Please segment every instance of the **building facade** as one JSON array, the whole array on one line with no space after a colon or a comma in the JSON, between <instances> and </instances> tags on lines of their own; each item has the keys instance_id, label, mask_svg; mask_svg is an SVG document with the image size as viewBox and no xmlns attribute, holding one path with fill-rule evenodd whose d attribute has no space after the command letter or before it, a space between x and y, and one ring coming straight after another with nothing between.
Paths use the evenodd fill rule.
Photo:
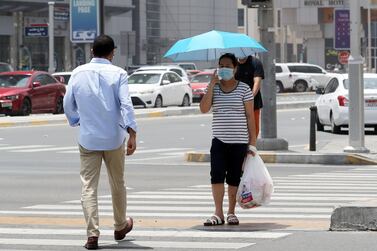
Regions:
<instances>
[{"instance_id":1,"label":"building facade","mask_svg":"<svg viewBox=\"0 0 377 251\"><path fill-rule=\"evenodd\" d=\"M349 48L341 48L335 44L336 38L348 40L343 35L348 32L344 26L338 27L340 19L334 15L336 11L349 11L349 0L274 0L274 28L275 32L276 52L275 58L276 62L305 62L319 65L330 71L338 69L345 70L346 64L339 61L339 55L345 51L349 51ZM361 21L362 25L361 46L362 55L365 57L365 66L375 71L377 64L377 1L373 0L359 0L361 8ZM245 7L238 0L238 31L246 33L246 27L248 34L258 40L259 36L258 25L258 14L256 9L249 9L247 14ZM247 15L248 23L246 20Z\"/></svg>"},{"instance_id":2,"label":"building facade","mask_svg":"<svg viewBox=\"0 0 377 251\"><path fill-rule=\"evenodd\" d=\"M162 57L171 45L178 40L215 29L233 32L237 31L237 3L231 0L105 0L104 17L105 33L113 37L118 47L114 60L114 64L123 67L128 65L155 64L168 61ZM48 37L43 31L48 24L48 0L0 0L0 47L0 62L6 62L12 64L15 69L31 69L48 70ZM72 43L70 39L69 0L55 0L54 22L55 52L54 60L56 71L68 71L88 61L91 56L89 44ZM36 27L41 27L42 33L33 33L29 31Z\"/></svg>"}]
</instances>

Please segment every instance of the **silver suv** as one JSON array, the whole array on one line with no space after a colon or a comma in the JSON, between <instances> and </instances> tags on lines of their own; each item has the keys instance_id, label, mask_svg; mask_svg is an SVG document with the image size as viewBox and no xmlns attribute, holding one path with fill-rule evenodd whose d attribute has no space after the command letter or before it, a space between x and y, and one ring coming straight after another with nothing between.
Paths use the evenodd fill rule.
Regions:
<instances>
[{"instance_id":1,"label":"silver suv","mask_svg":"<svg viewBox=\"0 0 377 251\"><path fill-rule=\"evenodd\" d=\"M286 90L292 89L297 92L302 92L320 87L324 87L327 82L329 78L328 73L324 69L317 65L312 64L300 63L278 63L275 65L276 77L276 92L282 92Z\"/></svg>"}]
</instances>

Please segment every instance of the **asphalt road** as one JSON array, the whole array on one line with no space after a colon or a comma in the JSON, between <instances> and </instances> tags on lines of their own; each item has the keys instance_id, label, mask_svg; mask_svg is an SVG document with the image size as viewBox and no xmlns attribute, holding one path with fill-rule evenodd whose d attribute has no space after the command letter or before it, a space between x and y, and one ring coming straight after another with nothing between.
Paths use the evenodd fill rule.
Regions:
<instances>
[{"instance_id":1,"label":"asphalt road","mask_svg":"<svg viewBox=\"0 0 377 251\"><path fill-rule=\"evenodd\" d=\"M231 250L237 248L241 250L356 250L374 250L376 242L371 233L327 233L332 206L362 198L374 198L377 187L377 167L279 164L267 165L274 179L276 191L270 206L251 210L238 210L242 224L238 227L202 228L202 222L212 211L209 183L209 163L185 163L182 155L189 150L207 151L210 143L211 115L197 115L192 116L170 117L139 120L138 152L126 160L126 174L130 216L134 216L136 223L135 231L123 242L116 244L111 239L111 211L106 173L103 168L100 186L100 208L102 232L101 239L104 249L173 250ZM0 250L82 250L85 234L80 205L79 159L75 138L76 130L64 125L0 128ZM295 150L304 150L308 140L308 125L309 111L305 110L286 110L278 112L278 136L286 138ZM325 132L318 135L319 144L334 137L346 137L346 135L335 135ZM350 185L362 189L354 191Z\"/></svg>"}]
</instances>

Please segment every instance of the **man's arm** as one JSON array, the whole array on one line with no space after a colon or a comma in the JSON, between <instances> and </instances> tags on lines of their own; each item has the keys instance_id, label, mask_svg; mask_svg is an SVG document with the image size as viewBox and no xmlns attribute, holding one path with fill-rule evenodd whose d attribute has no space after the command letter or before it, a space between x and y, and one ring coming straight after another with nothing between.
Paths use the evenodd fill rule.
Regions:
<instances>
[{"instance_id":1,"label":"man's arm","mask_svg":"<svg viewBox=\"0 0 377 251\"><path fill-rule=\"evenodd\" d=\"M261 84L263 79L264 79L264 71L263 66L260 60L256 58L253 57L252 60L253 60L252 64L254 68L254 74L253 78L254 84L252 91L254 96L260 91Z\"/></svg>"},{"instance_id":2,"label":"man's arm","mask_svg":"<svg viewBox=\"0 0 377 251\"><path fill-rule=\"evenodd\" d=\"M129 93L128 82L127 77L127 73L123 73L122 75L121 73L121 79L118 96L119 96L120 106L123 123L125 127L125 128L129 134L129 138L127 144L127 155L132 155L136 149L136 138L137 126L132 102Z\"/></svg>"},{"instance_id":3,"label":"man's arm","mask_svg":"<svg viewBox=\"0 0 377 251\"><path fill-rule=\"evenodd\" d=\"M71 127L79 126L80 122L80 118L79 114L77 110L77 106L75 98L73 91L73 88L74 76L72 76L69 81L67 86L66 87L66 91L63 102L64 112Z\"/></svg>"}]
</instances>

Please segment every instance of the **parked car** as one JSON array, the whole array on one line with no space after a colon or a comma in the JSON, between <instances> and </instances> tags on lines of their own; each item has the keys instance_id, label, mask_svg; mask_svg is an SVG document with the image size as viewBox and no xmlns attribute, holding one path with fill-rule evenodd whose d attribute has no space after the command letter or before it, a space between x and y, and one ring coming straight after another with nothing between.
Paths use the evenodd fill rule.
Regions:
<instances>
[{"instance_id":1,"label":"parked car","mask_svg":"<svg viewBox=\"0 0 377 251\"><path fill-rule=\"evenodd\" d=\"M187 71L190 70L197 70L196 64L191 62L180 62L178 63L163 63L163 65L175 65L179 66L185 70Z\"/></svg>"},{"instance_id":2,"label":"parked car","mask_svg":"<svg viewBox=\"0 0 377 251\"><path fill-rule=\"evenodd\" d=\"M9 72L14 71L12 66L10 64L2 62L0 62L0 72Z\"/></svg>"},{"instance_id":3,"label":"parked car","mask_svg":"<svg viewBox=\"0 0 377 251\"><path fill-rule=\"evenodd\" d=\"M144 66L139 68L135 70L135 72L146 71L154 70L161 71L171 71L177 73L179 76L187 81L189 81L189 79L188 75L184 69L179 66L175 65L157 65L153 66Z\"/></svg>"},{"instance_id":4,"label":"parked car","mask_svg":"<svg viewBox=\"0 0 377 251\"><path fill-rule=\"evenodd\" d=\"M316 91L320 95L316 101L317 111L317 130L322 131L324 130L324 126L330 126L333 133L339 133L342 127L348 127L349 123L349 84L348 74L330 74L331 78L324 89L320 88ZM375 132L377 133L377 74L364 74L364 101L365 123L365 127L373 127Z\"/></svg>"},{"instance_id":5,"label":"parked car","mask_svg":"<svg viewBox=\"0 0 377 251\"><path fill-rule=\"evenodd\" d=\"M170 106L174 105L183 106L190 106L192 102L192 91L188 81L180 77L177 73L170 71L148 70L150 71L141 71L135 72L128 77L129 91L134 106L155 107Z\"/></svg>"},{"instance_id":6,"label":"parked car","mask_svg":"<svg viewBox=\"0 0 377 251\"><path fill-rule=\"evenodd\" d=\"M56 79L46 72L36 71L17 71L15 72L10 72L0 73L0 113L11 115L22 115L26 116L32 113L39 113L50 112L56 114L63 113L63 99L65 92L65 85L57 81Z\"/></svg>"},{"instance_id":7,"label":"parked car","mask_svg":"<svg viewBox=\"0 0 377 251\"><path fill-rule=\"evenodd\" d=\"M130 75L134 72L141 67L146 66L144 65L128 65L130 66L126 66L125 69L127 71L128 75Z\"/></svg>"},{"instance_id":8,"label":"parked car","mask_svg":"<svg viewBox=\"0 0 377 251\"><path fill-rule=\"evenodd\" d=\"M329 79L328 74L324 69L319 66L311 64L301 63L278 63L275 65L276 79L276 92L282 92L291 89L297 92L302 92L319 87L323 87L328 80Z\"/></svg>"},{"instance_id":9,"label":"parked car","mask_svg":"<svg viewBox=\"0 0 377 251\"><path fill-rule=\"evenodd\" d=\"M186 72L188 76L190 81L191 81L192 77L197 74L201 72L200 70L187 70Z\"/></svg>"},{"instance_id":10,"label":"parked car","mask_svg":"<svg viewBox=\"0 0 377 251\"><path fill-rule=\"evenodd\" d=\"M51 75L53 76L60 82L66 85L67 85L72 73L73 72L56 72Z\"/></svg>"},{"instance_id":11,"label":"parked car","mask_svg":"<svg viewBox=\"0 0 377 251\"><path fill-rule=\"evenodd\" d=\"M193 94L193 101L196 102L200 102L205 93L205 91L210 81L213 74L212 72L202 72L193 76L191 80L191 86Z\"/></svg>"}]
</instances>

